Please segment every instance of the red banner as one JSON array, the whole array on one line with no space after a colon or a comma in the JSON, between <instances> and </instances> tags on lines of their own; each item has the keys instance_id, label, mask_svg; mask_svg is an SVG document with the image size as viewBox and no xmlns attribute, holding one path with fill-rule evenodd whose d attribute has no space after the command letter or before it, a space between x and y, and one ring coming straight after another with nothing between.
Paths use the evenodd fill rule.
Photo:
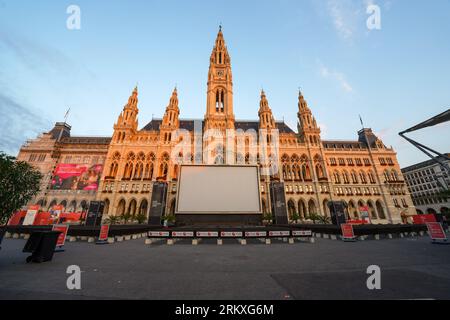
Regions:
<instances>
[{"instance_id":1,"label":"red banner","mask_svg":"<svg viewBox=\"0 0 450 320\"><path fill-rule=\"evenodd\" d=\"M418 215L412 216L415 225L416 224L423 224L437 222L436 220L436 216L433 214L427 214L423 215Z\"/></svg>"},{"instance_id":2,"label":"red banner","mask_svg":"<svg viewBox=\"0 0 450 320\"><path fill-rule=\"evenodd\" d=\"M343 238L346 239L354 239L355 237L354 233L353 226L352 224L341 224L341 229Z\"/></svg>"},{"instance_id":3,"label":"red banner","mask_svg":"<svg viewBox=\"0 0 450 320\"><path fill-rule=\"evenodd\" d=\"M100 241L106 241L108 239L109 229L109 225L102 225L100 229L100 233L98 239Z\"/></svg>"},{"instance_id":4,"label":"red banner","mask_svg":"<svg viewBox=\"0 0 450 320\"><path fill-rule=\"evenodd\" d=\"M61 233L58 238L56 246L63 246L65 243L66 238L69 227L69 225L53 225L52 230L53 231L57 231L61 232Z\"/></svg>"},{"instance_id":5,"label":"red banner","mask_svg":"<svg viewBox=\"0 0 450 320\"><path fill-rule=\"evenodd\" d=\"M443 229L441 224L436 222L431 222L426 224L429 232L429 234L432 240L447 240L447 237Z\"/></svg>"},{"instance_id":6,"label":"red banner","mask_svg":"<svg viewBox=\"0 0 450 320\"><path fill-rule=\"evenodd\" d=\"M51 214L48 212L41 212L37 214L35 219L34 221L34 225L40 226L45 225L49 225L51 222Z\"/></svg>"}]
</instances>

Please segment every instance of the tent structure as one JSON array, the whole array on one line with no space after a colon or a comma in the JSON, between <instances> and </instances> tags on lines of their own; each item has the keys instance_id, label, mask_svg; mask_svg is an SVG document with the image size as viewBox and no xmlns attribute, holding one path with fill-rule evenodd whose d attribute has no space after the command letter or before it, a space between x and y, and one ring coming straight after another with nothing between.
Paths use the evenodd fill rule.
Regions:
<instances>
[{"instance_id":1,"label":"tent structure","mask_svg":"<svg viewBox=\"0 0 450 320\"><path fill-rule=\"evenodd\" d=\"M446 161L450 159L446 154L442 154L420 143L415 141L410 138L405 136L405 134L419 130L425 128L430 127L446 122L450 121L450 108L444 112L425 121L406 130L399 133L400 136L405 139L427 155L433 160L440 164L442 168L444 168L450 175L450 168Z\"/></svg>"}]
</instances>

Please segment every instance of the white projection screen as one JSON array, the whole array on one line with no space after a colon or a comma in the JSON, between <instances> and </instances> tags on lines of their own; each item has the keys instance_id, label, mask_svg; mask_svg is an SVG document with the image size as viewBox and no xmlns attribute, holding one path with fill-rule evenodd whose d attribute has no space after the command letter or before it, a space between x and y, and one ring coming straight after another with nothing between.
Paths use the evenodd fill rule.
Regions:
<instances>
[{"instance_id":1,"label":"white projection screen","mask_svg":"<svg viewBox=\"0 0 450 320\"><path fill-rule=\"evenodd\" d=\"M259 182L259 172L257 166L233 166L183 165L180 170L175 214L261 214L261 204Z\"/></svg>"}]
</instances>

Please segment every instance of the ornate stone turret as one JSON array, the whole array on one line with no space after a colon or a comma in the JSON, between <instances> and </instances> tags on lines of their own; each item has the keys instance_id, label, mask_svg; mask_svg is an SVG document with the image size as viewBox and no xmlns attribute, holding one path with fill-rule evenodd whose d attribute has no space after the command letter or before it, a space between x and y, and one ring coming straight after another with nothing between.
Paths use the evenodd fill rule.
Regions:
<instances>
[{"instance_id":1,"label":"ornate stone turret","mask_svg":"<svg viewBox=\"0 0 450 320\"><path fill-rule=\"evenodd\" d=\"M303 96L299 89L298 106L298 117L299 121L298 126L298 130L301 141L310 145L319 145L321 140L320 134L321 132L320 128L319 128L315 119L313 116L311 111L308 106L306 101Z\"/></svg>"},{"instance_id":2,"label":"ornate stone turret","mask_svg":"<svg viewBox=\"0 0 450 320\"><path fill-rule=\"evenodd\" d=\"M120 114L116 123L114 126L114 132L113 141L117 143L124 142L131 134L135 134L137 132L138 124L138 120L137 118L139 110L138 109L138 90L137 86L136 86L128 100L128 103L124 106L123 110Z\"/></svg>"},{"instance_id":3,"label":"ornate stone turret","mask_svg":"<svg viewBox=\"0 0 450 320\"><path fill-rule=\"evenodd\" d=\"M177 88L175 88L173 92L163 118L162 123L160 127L160 131L161 141L164 141L164 143L169 143L171 140L171 136L173 131L179 129L179 113L180 113L178 105L178 101Z\"/></svg>"},{"instance_id":4,"label":"ornate stone turret","mask_svg":"<svg viewBox=\"0 0 450 320\"><path fill-rule=\"evenodd\" d=\"M260 121L259 128L262 129L266 129L270 130L276 128L275 121L272 112L265 94L264 90L261 91L261 96L259 112L258 113Z\"/></svg>"}]
</instances>

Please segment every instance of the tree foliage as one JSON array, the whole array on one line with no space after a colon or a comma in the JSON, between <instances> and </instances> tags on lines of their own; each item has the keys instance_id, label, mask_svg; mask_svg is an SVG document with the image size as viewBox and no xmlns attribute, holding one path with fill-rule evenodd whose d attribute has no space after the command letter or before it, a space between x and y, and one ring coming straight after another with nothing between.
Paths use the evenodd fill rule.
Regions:
<instances>
[{"instance_id":1,"label":"tree foliage","mask_svg":"<svg viewBox=\"0 0 450 320\"><path fill-rule=\"evenodd\" d=\"M0 224L6 224L12 214L28 203L40 190L40 183L42 178L42 174L28 163L20 161L16 161L14 157L9 156L2 152L0 152Z\"/></svg>"}]
</instances>

